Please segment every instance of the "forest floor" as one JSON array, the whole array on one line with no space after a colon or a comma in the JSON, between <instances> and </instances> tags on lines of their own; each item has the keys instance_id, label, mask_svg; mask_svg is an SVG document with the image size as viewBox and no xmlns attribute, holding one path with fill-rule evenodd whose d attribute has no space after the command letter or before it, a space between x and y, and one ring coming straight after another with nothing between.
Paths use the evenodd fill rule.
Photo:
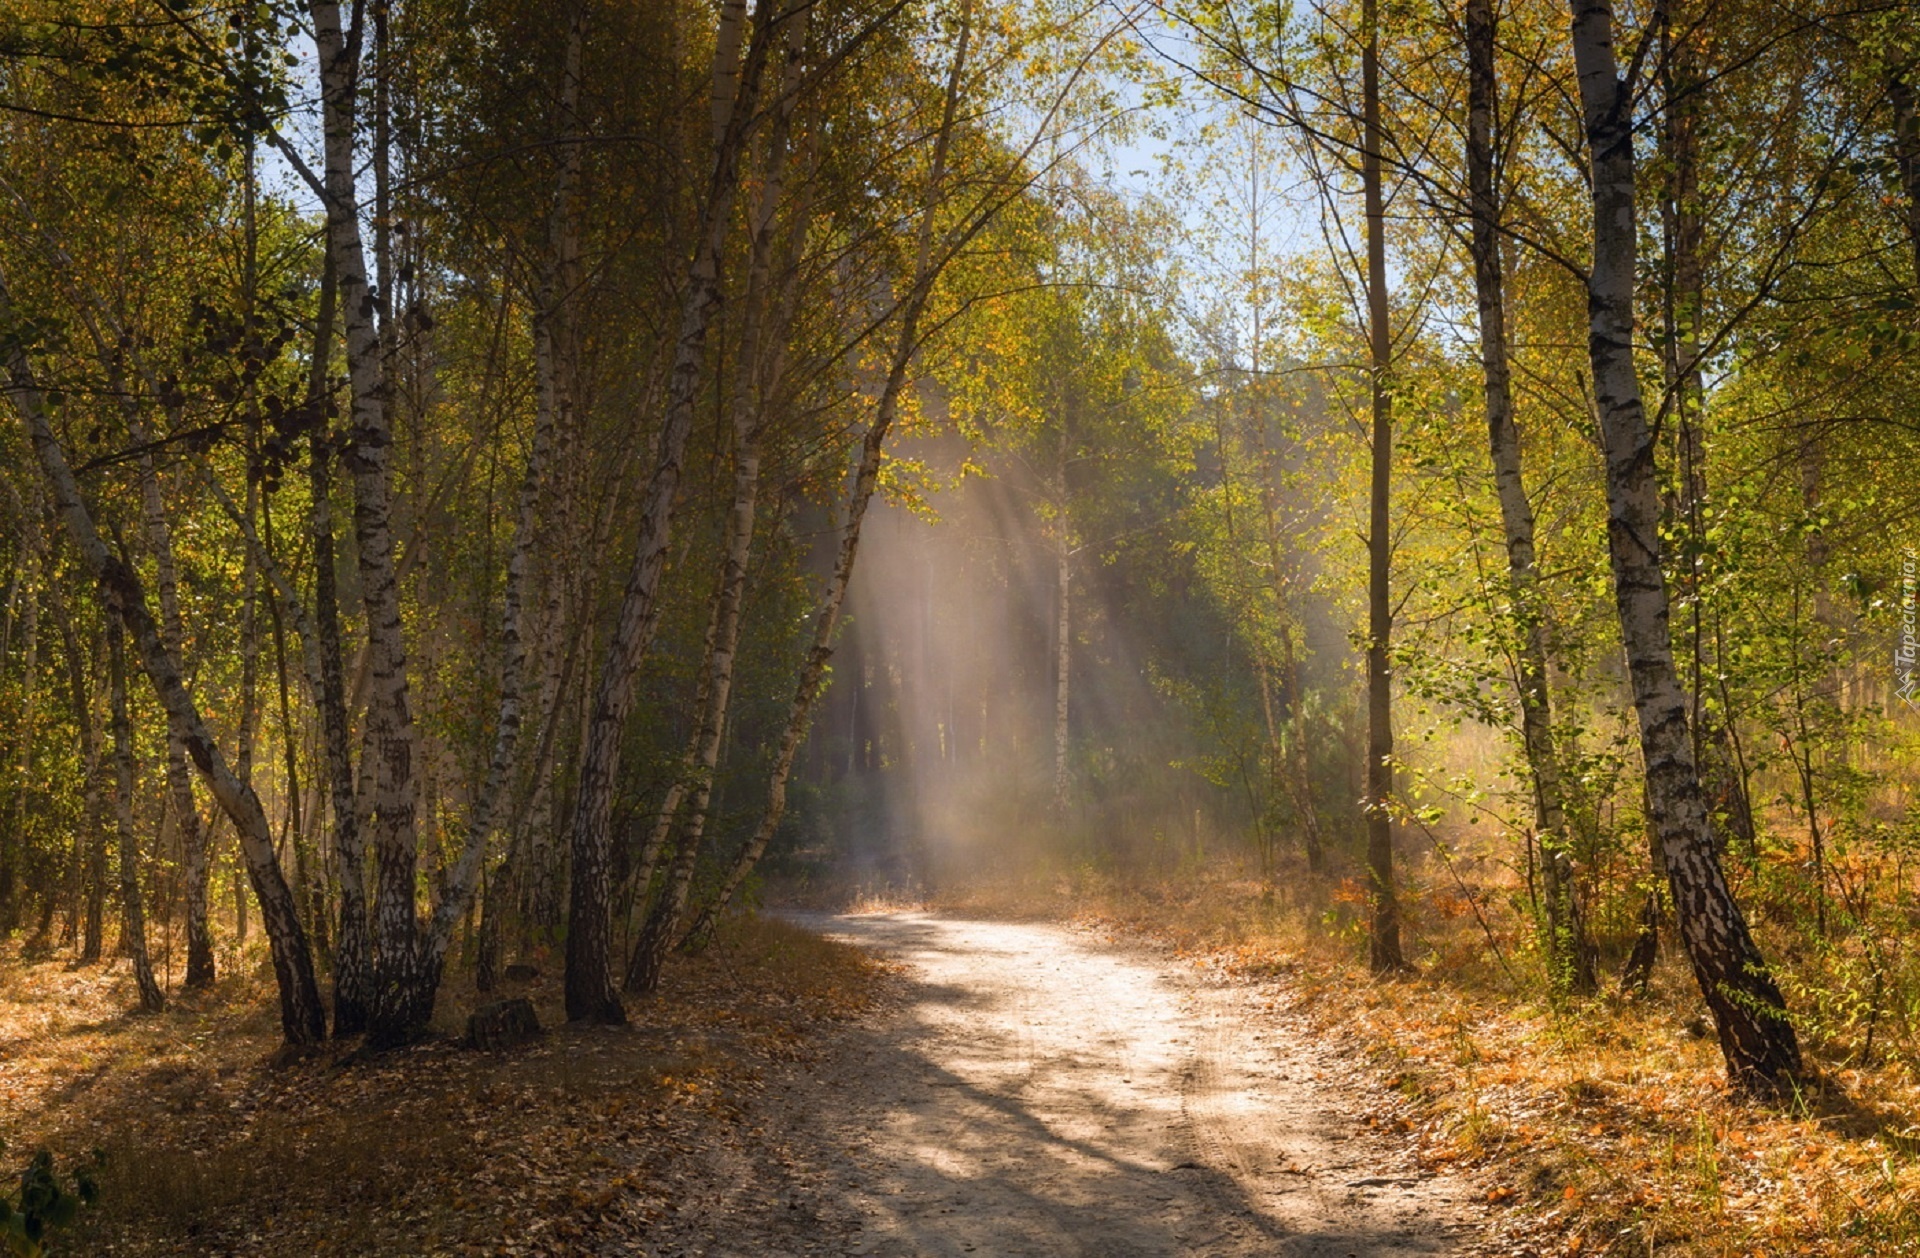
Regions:
<instances>
[{"instance_id":1,"label":"forest floor","mask_svg":"<svg viewBox=\"0 0 1920 1258\"><path fill-rule=\"evenodd\" d=\"M551 1030L534 1044L496 1054L462 1047L456 1033L472 995L452 976L437 1037L398 1054L332 1053L281 1063L270 977L254 953L229 954L226 978L152 1016L134 1014L127 970L0 953L0 1164L13 1170L44 1146L66 1166L99 1150L101 1197L53 1254L284 1254L929 1255L1894 1254L1920 1247L1920 1103L1902 1068L1821 1066L1823 1083L1793 1103L1764 1106L1729 1096L1678 964L1664 960L1652 997L1551 1006L1503 984L1512 944L1426 910L1408 919L1424 970L1384 982L1366 974L1335 914L1311 929L1243 878L1059 889L956 888L935 905L895 902L736 920L702 956L677 959L659 996L633 1005L630 1028L559 1026L557 973L520 985Z\"/></svg>"},{"instance_id":2,"label":"forest floor","mask_svg":"<svg viewBox=\"0 0 1920 1258\"><path fill-rule=\"evenodd\" d=\"M125 969L0 957L0 1131L17 1163L30 1148L51 1147L65 1166L101 1150L101 1198L54 1253L203 1254L1085 1255L1400 1255L1482 1253L1487 1190L1471 1176L1424 1167L1379 1078L1281 1009L1271 985L1083 926L898 912L747 920L703 956L675 967L673 984L622 1029L555 1028L536 1044L500 1054L473 1052L448 1033L408 1051L367 1058L342 1052L276 1065L273 1007L264 976L232 977L153 1016L129 1015ZM552 979L525 987L552 1021Z\"/></svg>"},{"instance_id":3,"label":"forest floor","mask_svg":"<svg viewBox=\"0 0 1920 1258\"><path fill-rule=\"evenodd\" d=\"M226 954L227 974L208 992L173 992L165 1013L140 1015L125 961L89 967L23 957L16 943L0 956L0 1168L15 1174L35 1149L50 1149L62 1170L99 1155L99 1198L71 1231L54 1233L52 1255L272 1255L652 1254L670 1252L686 1202L711 1198L745 1159L784 1159L762 1119L764 1092L831 1047L842 1028L888 998L892 973L863 953L773 919L736 920L700 958L678 959L657 997L631 1004L628 1028L562 1026L557 971L498 993L531 997L548 1032L532 1044L494 1054L467 1049L457 1036L473 1000L467 975L450 975L434 1037L408 1050L369 1056L346 1046L306 1059L282 1062L271 978L255 951Z\"/></svg>"},{"instance_id":4,"label":"forest floor","mask_svg":"<svg viewBox=\"0 0 1920 1258\"><path fill-rule=\"evenodd\" d=\"M1855 1256L1920 1254L1920 1076L1904 1038L1871 1056L1823 1037L1810 1017L1800 1027L1809 1070L1799 1092L1766 1102L1731 1094L1699 993L1681 955L1664 945L1649 993L1634 998L1608 988L1593 998L1553 1002L1521 929L1481 917L1467 899L1428 891L1405 900L1404 940L1417 969L1385 979L1368 973L1354 886L1290 871L1271 895L1258 880L1223 868L1162 879L1073 874L954 884L936 896L894 901L958 916L1066 921L1178 959L1259 1003L1318 1054L1343 1063L1355 1119L1399 1136L1401 1165L1466 1173L1488 1206L1486 1251L1518 1255L1667 1255L1714 1258L1761 1254ZM1762 945L1783 956L1791 943L1769 936Z\"/></svg>"}]
</instances>

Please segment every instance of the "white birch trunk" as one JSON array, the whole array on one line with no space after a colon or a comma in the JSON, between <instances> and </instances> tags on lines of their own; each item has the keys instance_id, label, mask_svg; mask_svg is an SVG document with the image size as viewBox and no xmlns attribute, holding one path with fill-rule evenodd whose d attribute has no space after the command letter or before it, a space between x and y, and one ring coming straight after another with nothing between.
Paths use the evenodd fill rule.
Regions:
<instances>
[{"instance_id":1,"label":"white birch trunk","mask_svg":"<svg viewBox=\"0 0 1920 1258\"><path fill-rule=\"evenodd\" d=\"M211 737L183 680L177 657L168 651L159 625L150 612L136 573L108 550L99 535L50 424L43 395L35 382L24 350L15 345L7 355L9 399L25 423L46 480L82 560L99 581L105 604L133 633L144 666L173 727L181 732L185 750L240 833L250 875L269 939L279 992L283 1033L290 1044L310 1044L324 1037L325 1022L307 941L273 847L270 826L256 793L235 775ZM11 317L11 306L4 289L0 289L0 316Z\"/></svg>"},{"instance_id":2,"label":"white birch trunk","mask_svg":"<svg viewBox=\"0 0 1920 1258\"><path fill-rule=\"evenodd\" d=\"M1554 984L1583 994L1595 988L1594 961L1576 899L1557 751L1553 742L1545 636L1545 614L1535 559L1535 520L1524 486L1519 436L1515 419L1505 321L1504 282L1499 240L1499 194L1495 184L1494 127L1497 114L1496 25L1492 0L1467 0L1466 13L1469 95L1467 162L1472 210L1471 242L1479 319L1484 402L1492 467L1505 535L1512 625L1517 640L1515 679L1521 714L1523 748L1533 786L1537 839L1542 858L1547 910L1547 954Z\"/></svg>"},{"instance_id":3,"label":"white birch trunk","mask_svg":"<svg viewBox=\"0 0 1920 1258\"><path fill-rule=\"evenodd\" d=\"M310 5L322 84L328 243L343 324L351 399L349 441L343 458L354 482L354 519L358 569L370 657L370 689L363 740L363 759L372 761L372 796L362 811L370 824L364 842L375 854L371 912L375 981L369 1030L382 1043L402 1039L430 1013L432 993L425 982L416 899L417 843L415 827L414 738L393 531L391 484L392 432L388 420L389 384L377 316L379 304L369 282L358 216L354 100L357 60L340 27L338 3L316 0Z\"/></svg>"},{"instance_id":4,"label":"white birch trunk","mask_svg":"<svg viewBox=\"0 0 1920 1258\"><path fill-rule=\"evenodd\" d=\"M827 672L839 619L857 555L864 519L878 481L885 442L897 414L919 338L919 322L940 269L933 259L934 220L944 188L947 160L971 38L970 9L964 9L946 87L941 126L936 135L918 229L915 271L902 308L887 379L876 407L874 421L865 435L847 504L846 521L833 571L816 605L813 641L797 682L771 772L768 802L758 826L732 862L711 902L687 934L700 935L725 911L765 852L784 817L789 776Z\"/></svg>"},{"instance_id":5,"label":"white birch trunk","mask_svg":"<svg viewBox=\"0 0 1920 1258\"><path fill-rule=\"evenodd\" d=\"M1776 986L1724 881L1698 777L1687 723L1687 699L1675 672L1669 626L1669 603L1659 544L1660 507L1653 449L1633 356L1634 290L1637 273L1633 137L1630 92L1619 76L1613 44L1613 15L1610 0L1570 0L1573 44L1590 159L1594 264L1589 278L1589 351L1607 475L1608 533L1618 612L1639 724L1649 808L1667 868L1679 931L1705 999L1714 1014L1731 1082L1744 1089L1772 1087L1801 1068L1797 1040Z\"/></svg>"},{"instance_id":6,"label":"white birch trunk","mask_svg":"<svg viewBox=\"0 0 1920 1258\"><path fill-rule=\"evenodd\" d=\"M642 501L637 543L618 619L601 667L583 751L572 830L566 973L566 1010L571 1020L624 1022L625 1014L612 980L610 923L611 801L619 764L619 746L632 703L634 679L658 621L656 596L668 549L673 502L682 473L682 458L700 388L707 332L724 296L719 285L720 264L737 189L743 135L766 57L765 34L773 27L770 7L756 12L751 45L740 57L745 0L731 0L722 10L714 72L714 156L682 308L654 468Z\"/></svg>"}]
</instances>

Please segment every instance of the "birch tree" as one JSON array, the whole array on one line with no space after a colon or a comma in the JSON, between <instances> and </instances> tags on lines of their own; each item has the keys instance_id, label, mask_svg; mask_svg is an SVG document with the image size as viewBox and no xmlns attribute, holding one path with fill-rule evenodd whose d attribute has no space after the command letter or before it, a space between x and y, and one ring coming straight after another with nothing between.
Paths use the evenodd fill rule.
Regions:
<instances>
[{"instance_id":1,"label":"birch tree","mask_svg":"<svg viewBox=\"0 0 1920 1258\"><path fill-rule=\"evenodd\" d=\"M1589 277L1589 355L1606 472L1609 544L1616 600L1645 764L1647 801L1666 865L1681 937L1700 988L1713 1013L1730 1080L1745 1090L1777 1086L1800 1071L1799 1047L1783 999L1726 884L1700 784L1687 719L1687 701L1675 669L1669 623L1670 606L1659 533L1661 513L1652 441L1632 355L1638 244L1635 227L1634 82L1621 76L1615 53L1615 20L1610 0L1570 0L1572 44L1578 74L1591 181L1592 265Z\"/></svg>"}]
</instances>

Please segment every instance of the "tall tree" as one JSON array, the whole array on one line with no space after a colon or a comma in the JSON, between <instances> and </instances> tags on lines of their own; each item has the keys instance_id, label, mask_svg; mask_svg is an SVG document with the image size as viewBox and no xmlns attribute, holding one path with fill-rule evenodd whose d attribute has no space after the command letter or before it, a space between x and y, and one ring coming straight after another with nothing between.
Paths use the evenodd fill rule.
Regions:
<instances>
[{"instance_id":1,"label":"tall tree","mask_svg":"<svg viewBox=\"0 0 1920 1258\"><path fill-rule=\"evenodd\" d=\"M1676 673L1669 624L1669 600L1659 533L1661 508L1652 441L1634 361L1633 340L1637 256L1633 84L1621 76L1615 54L1615 23L1611 0L1570 0L1573 50L1578 76L1590 172L1592 264L1588 280L1589 353L1606 473L1609 547L1617 608L1639 727L1648 805L1664 856L1681 937L1700 988L1715 1018L1730 1080L1750 1090L1775 1086L1800 1071L1799 1047L1781 995L1725 882L1695 762L1687 717L1687 700Z\"/></svg>"},{"instance_id":2,"label":"tall tree","mask_svg":"<svg viewBox=\"0 0 1920 1258\"><path fill-rule=\"evenodd\" d=\"M708 331L722 302L721 267L750 122L755 112L761 75L779 26L793 15L775 15L773 5L758 5L749 21L744 0L727 0L720 12L710 96L712 159L686 282L655 463L642 500L638 540L614 632L600 668L582 759L571 833L571 864L565 981L567 1014L573 1021L624 1022L625 1013L614 985L611 966L611 809L621 743L633 699L634 679L662 612L657 597L670 539L672 511L683 468L682 461L700 390Z\"/></svg>"},{"instance_id":3,"label":"tall tree","mask_svg":"<svg viewBox=\"0 0 1920 1258\"><path fill-rule=\"evenodd\" d=\"M1392 795L1394 788L1391 647L1393 616L1390 579L1393 550L1393 525L1390 498L1393 450L1393 354L1386 261L1385 206L1382 173L1385 138L1380 97L1380 44L1378 0L1364 0L1362 15L1363 126L1361 163L1366 229L1366 292L1371 418L1368 533L1367 754L1365 805L1369 880L1369 954L1374 971L1404 968L1394 883Z\"/></svg>"},{"instance_id":4,"label":"tall tree","mask_svg":"<svg viewBox=\"0 0 1920 1258\"><path fill-rule=\"evenodd\" d=\"M130 959L143 1009L154 1013L164 1008L165 998L155 977L147 946L144 912L140 888L138 842L133 818L134 764L126 681L124 630L117 616L107 616L111 731L114 744L114 785L113 800L125 949Z\"/></svg>"},{"instance_id":5,"label":"tall tree","mask_svg":"<svg viewBox=\"0 0 1920 1258\"><path fill-rule=\"evenodd\" d=\"M1493 0L1467 0L1465 15L1468 86L1467 169L1472 210L1471 243L1480 337L1484 413L1508 556L1512 629L1517 641L1514 672L1521 714L1523 748L1533 788L1537 843L1541 852L1547 912L1547 953L1555 982L1584 993L1595 987L1593 955L1575 893L1568 827L1548 691L1545 610L1538 586L1534 513L1525 488L1508 353L1495 125L1499 112L1496 66L1497 28Z\"/></svg>"},{"instance_id":6,"label":"tall tree","mask_svg":"<svg viewBox=\"0 0 1920 1258\"><path fill-rule=\"evenodd\" d=\"M46 396L36 380L25 346L17 338L6 350L8 398L23 421L54 502L85 565L98 581L105 607L133 631L144 669L160 698L172 728L183 732L186 751L240 834L252 884L261 909L277 981L283 1034L291 1045L313 1043L325 1035L325 1011L319 997L309 946L291 891L280 869L268 820L256 792L234 774L206 726L185 682L178 659L169 651L134 568L106 548L53 428ZM0 282L0 319L12 324L15 317L10 295Z\"/></svg>"}]
</instances>

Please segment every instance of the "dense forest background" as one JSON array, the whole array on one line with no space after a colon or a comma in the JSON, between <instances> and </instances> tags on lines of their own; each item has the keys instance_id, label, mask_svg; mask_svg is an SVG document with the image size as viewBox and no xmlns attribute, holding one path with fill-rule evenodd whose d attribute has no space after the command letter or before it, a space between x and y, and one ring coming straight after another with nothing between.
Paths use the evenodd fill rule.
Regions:
<instances>
[{"instance_id":1,"label":"dense forest background","mask_svg":"<svg viewBox=\"0 0 1920 1258\"><path fill-rule=\"evenodd\" d=\"M569 1017L612 1022L763 879L921 887L984 874L1045 880L1088 870L1180 878L1224 861L1392 969L1429 959L1428 924L1469 917L1519 988L1562 998L1645 978L1662 939L1686 950L1737 1083L1791 1076L1801 1060L1910 1059L1920 1048L1913 683L1920 411L1920 25L1910 4L1576 3L1163 4L424 0L291 4L9 0L0 23L0 316L13 420L0 431L0 934L92 964L126 954L150 1008L268 950L286 1039L408 1040L447 993L547 955L564 964Z\"/></svg>"}]
</instances>

